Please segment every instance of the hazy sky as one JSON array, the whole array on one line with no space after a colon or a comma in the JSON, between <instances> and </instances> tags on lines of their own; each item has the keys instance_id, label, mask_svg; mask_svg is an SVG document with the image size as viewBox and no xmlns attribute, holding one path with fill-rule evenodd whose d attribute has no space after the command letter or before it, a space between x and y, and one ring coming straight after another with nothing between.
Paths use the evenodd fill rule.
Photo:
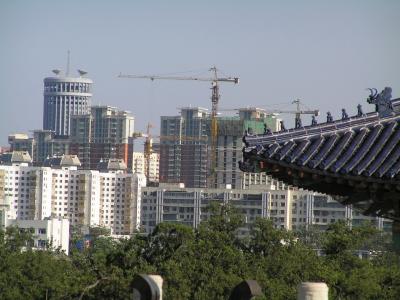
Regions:
<instances>
[{"instance_id":1,"label":"hazy sky","mask_svg":"<svg viewBox=\"0 0 400 300\"><path fill-rule=\"evenodd\" d=\"M290 105L275 105L299 98L311 108L319 108L323 113L319 120L325 119L327 109L338 119L341 107L346 107L349 114L355 114L357 104L362 102L365 112L374 108L365 103L367 92L364 88L392 86L394 97L400 97L400 1L199 1L36 1L0 0L0 145L7 145L7 134L42 128L43 78L52 75L51 70L55 68L66 69L67 50L71 50L71 70L84 69L95 82L93 104L107 104L131 111L135 118L135 130L144 130L147 121L155 124L154 135L159 133L159 115L177 115L177 107L190 105L211 108L209 83L189 81L157 81L117 79L119 72L134 74L168 74L196 70L186 75L207 74L207 69L214 64L226 75L240 77L240 85L222 84L220 108L234 108L245 106L264 106L273 108L290 109ZM303 123L310 123L310 116L303 118Z\"/></svg>"}]
</instances>

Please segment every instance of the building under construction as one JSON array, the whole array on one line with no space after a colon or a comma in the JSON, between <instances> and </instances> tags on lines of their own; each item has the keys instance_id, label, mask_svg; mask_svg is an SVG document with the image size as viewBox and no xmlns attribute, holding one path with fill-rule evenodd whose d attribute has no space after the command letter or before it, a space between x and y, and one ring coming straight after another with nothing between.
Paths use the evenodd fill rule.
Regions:
<instances>
[{"instance_id":1,"label":"building under construction","mask_svg":"<svg viewBox=\"0 0 400 300\"><path fill-rule=\"evenodd\" d=\"M70 153L78 155L84 169L96 169L99 162L110 158L123 159L129 169L132 169L133 159L133 139L131 139L134 128L134 118L126 111L119 111L117 108L108 106L92 106L90 114L82 115L75 115L71 117L71 130L70 141L71 139Z\"/></svg>"},{"instance_id":2,"label":"building under construction","mask_svg":"<svg viewBox=\"0 0 400 300\"><path fill-rule=\"evenodd\" d=\"M229 184L232 188L242 187L243 173L239 171L237 166L242 157L242 136L245 131L250 131L256 133L262 133L267 129L274 131L279 130L279 121L275 115L266 114L264 110L256 108L244 108L238 110L238 116L226 117L217 117L217 133L215 155L211 155L211 128L212 118L207 109L186 107L182 108L180 116L161 116L160 143L160 182L171 183L184 183L186 187L224 187ZM210 161L215 156L215 162Z\"/></svg>"}]
</instances>

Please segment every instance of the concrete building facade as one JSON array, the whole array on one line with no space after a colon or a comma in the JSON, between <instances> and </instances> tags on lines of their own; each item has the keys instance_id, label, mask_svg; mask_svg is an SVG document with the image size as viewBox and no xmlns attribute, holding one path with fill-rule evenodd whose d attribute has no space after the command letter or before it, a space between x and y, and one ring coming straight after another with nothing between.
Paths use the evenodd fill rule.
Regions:
<instances>
[{"instance_id":1,"label":"concrete building facade","mask_svg":"<svg viewBox=\"0 0 400 300\"><path fill-rule=\"evenodd\" d=\"M8 142L10 146L10 150L8 151L24 151L28 152L31 157L33 157L34 149L34 140L33 138L28 136L28 134L20 133L16 133L14 134L10 134L8 137Z\"/></svg>"},{"instance_id":2,"label":"concrete building facade","mask_svg":"<svg viewBox=\"0 0 400 300\"><path fill-rule=\"evenodd\" d=\"M160 141L160 182L173 183L178 183L182 182L189 187L205 187L207 183L208 150L209 130L209 114L206 109L197 107L198 108L182 108L180 116L161 116Z\"/></svg>"},{"instance_id":3,"label":"concrete building facade","mask_svg":"<svg viewBox=\"0 0 400 300\"><path fill-rule=\"evenodd\" d=\"M134 131L134 118L126 111L121 111L114 107L108 106L92 106L89 114L81 115L75 115L71 117L71 133L70 137L71 143L70 149L71 153L78 155L84 169L96 169L101 159L123 159L129 168L132 169L133 141L131 138Z\"/></svg>"},{"instance_id":4,"label":"concrete building facade","mask_svg":"<svg viewBox=\"0 0 400 300\"><path fill-rule=\"evenodd\" d=\"M70 140L68 136L62 135L56 135L53 131L47 130L33 130L34 149L32 158L36 165L42 164L47 158L52 157L56 155L70 154Z\"/></svg>"},{"instance_id":5,"label":"concrete building facade","mask_svg":"<svg viewBox=\"0 0 400 300\"><path fill-rule=\"evenodd\" d=\"M106 106L93 106L88 114L69 115L69 136L65 135L58 135L52 130L34 130L32 139L26 134L15 134L9 135L8 140L10 145L11 151L27 151L33 159L33 163L38 166L42 165L47 158L55 155L72 154L77 155L81 162L80 169L96 169L99 162L103 159L123 159L131 171L133 164L133 151L134 141L132 137L134 126L134 118L126 111L121 111L114 107Z\"/></svg>"},{"instance_id":6,"label":"concrete building facade","mask_svg":"<svg viewBox=\"0 0 400 300\"><path fill-rule=\"evenodd\" d=\"M267 114L264 109L254 108L242 108L238 109L238 116L230 117L218 117L218 127L215 172L213 176L213 182L210 187L217 188L224 187L229 184L232 188L241 188L245 187L246 183L250 176L239 170L238 163L242 158L242 137L245 131L257 134L263 133L266 128L272 131L278 131L280 128L280 121L275 115ZM251 185L257 182L250 182Z\"/></svg>"},{"instance_id":7,"label":"concrete building facade","mask_svg":"<svg viewBox=\"0 0 400 300\"><path fill-rule=\"evenodd\" d=\"M149 181L152 182L159 182L159 154L157 153L151 153L150 155L149 166ZM146 175L146 163L145 156L143 152L134 152L133 155L133 170L132 168L133 173L143 174Z\"/></svg>"},{"instance_id":8,"label":"concrete building facade","mask_svg":"<svg viewBox=\"0 0 400 300\"><path fill-rule=\"evenodd\" d=\"M70 225L68 219L56 218L49 218L44 220L29 220L7 219L4 220L5 227L18 227L19 230L26 230L32 233L33 241L32 248L38 250L43 250L47 249L56 250L58 249L62 251L68 256L69 250L69 229Z\"/></svg>"},{"instance_id":9,"label":"concrete building facade","mask_svg":"<svg viewBox=\"0 0 400 300\"><path fill-rule=\"evenodd\" d=\"M56 76L52 77L48 77L44 79L44 97L43 120L43 129L52 131L57 135L69 135L70 129L70 119L71 115L87 114L89 111L91 103L93 80L83 77L84 73L80 71L80 77L74 77L64 76L57 70L53 70Z\"/></svg>"},{"instance_id":10,"label":"concrete building facade","mask_svg":"<svg viewBox=\"0 0 400 300\"><path fill-rule=\"evenodd\" d=\"M60 136L55 135L54 131L48 130L33 130L33 137L30 137L26 134L13 134L8 136L8 140L10 147L10 151L27 151L31 157L35 165L40 165L49 157L56 155L69 154L70 152L70 141L69 137L64 135Z\"/></svg>"},{"instance_id":11,"label":"concrete building facade","mask_svg":"<svg viewBox=\"0 0 400 300\"><path fill-rule=\"evenodd\" d=\"M341 220L347 220L355 226L366 220L374 222L379 229L386 229L390 227L391 222L381 218L363 216L350 207L343 206L328 196L302 190L288 189L279 190L272 186L268 188L252 189L245 190L241 189L213 189L187 188L177 185L164 185L159 187L147 187L142 189L142 205L141 228L147 233L151 233L157 224L164 222L170 222L183 224L197 228L201 221L207 220L210 216L206 209L212 202L217 203L232 204L245 218L245 226L240 229L239 235L246 235L249 231L251 225L257 217L271 219L276 227L291 230L295 230L312 225L323 230L331 223Z\"/></svg>"},{"instance_id":12,"label":"concrete building facade","mask_svg":"<svg viewBox=\"0 0 400 300\"><path fill-rule=\"evenodd\" d=\"M126 173L126 165L121 161L116 165L124 167L115 169L115 162L108 163L108 168L101 170L78 170L76 165L79 161L76 156L65 156L52 158L45 162L45 167L30 166L29 162L13 160L8 164L0 164L0 200L9 207L7 214L7 219L30 220L41 220L51 217L67 218L72 226L80 225L91 226L103 226L110 229L112 234L130 234L140 226L140 189L147 184L144 175Z\"/></svg>"},{"instance_id":13,"label":"concrete building facade","mask_svg":"<svg viewBox=\"0 0 400 300\"><path fill-rule=\"evenodd\" d=\"M207 109L196 107L182 108L180 116L162 116L160 134L160 182L167 183L184 183L186 187L209 187L213 188L222 187L229 183L234 189L242 186L242 172L237 168L242 156L242 137L245 131L249 131L253 133L262 133L268 128L272 131L279 130L280 123L276 116L268 114L263 109L253 108L238 109L238 116L232 117L218 117L217 124L217 137L215 170L211 170L211 129L211 119Z\"/></svg>"}]
</instances>

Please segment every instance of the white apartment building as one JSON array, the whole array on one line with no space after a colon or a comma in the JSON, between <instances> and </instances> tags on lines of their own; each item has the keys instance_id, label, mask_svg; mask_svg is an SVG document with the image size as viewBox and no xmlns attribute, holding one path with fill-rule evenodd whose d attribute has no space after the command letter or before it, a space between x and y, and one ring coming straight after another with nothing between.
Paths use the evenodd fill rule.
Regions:
<instances>
[{"instance_id":1,"label":"white apartment building","mask_svg":"<svg viewBox=\"0 0 400 300\"><path fill-rule=\"evenodd\" d=\"M58 169L51 169L52 177L52 206L51 215L68 218L71 222L71 225L77 225L100 226L100 176L98 171L84 170L78 170L72 167L68 168Z\"/></svg>"},{"instance_id":2,"label":"white apartment building","mask_svg":"<svg viewBox=\"0 0 400 300\"><path fill-rule=\"evenodd\" d=\"M111 233L117 235L127 235L139 229L140 221L141 188L146 186L146 177L142 174L128 174L121 171L115 171L117 172L104 173L100 173L100 186L101 190L100 203L100 220L99 225L111 229Z\"/></svg>"},{"instance_id":3,"label":"white apartment building","mask_svg":"<svg viewBox=\"0 0 400 300\"><path fill-rule=\"evenodd\" d=\"M33 245L32 245L34 249L48 249L48 247L54 250L59 249L68 255L69 251L69 227L70 225L68 219L49 218L51 219L39 220L28 220L8 219L4 222L6 227L15 226L20 229L28 230L32 233L33 241Z\"/></svg>"},{"instance_id":4,"label":"white apartment building","mask_svg":"<svg viewBox=\"0 0 400 300\"><path fill-rule=\"evenodd\" d=\"M79 161L76 156L68 155L47 160L44 167L37 167L29 166L29 158L25 157L25 160L17 156L10 160L9 164L0 165L0 198L9 208L7 215L7 219L28 220L41 220L52 217L68 218L71 225L103 226L110 229L112 234L130 234L139 228L140 222L140 206L141 188L147 184L144 175L126 173L126 166L122 160L110 160L99 167L102 171L94 170L78 170Z\"/></svg>"},{"instance_id":5,"label":"white apartment building","mask_svg":"<svg viewBox=\"0 0 400 300\"><path fill-rule=\"evenodd\" d=\"M174 222L184 224L195 228L199 225L201 221L208 219L210 215L205 211L211 202L229 203L236 207L240 213L244 214L246 226L241 230L241 234L245 234L249 230L249 226L257 217L270 218L274 221L276 227L291 229L291 220L288 208L288 199L292 199L293 192L297 195L299 191L286 190L262 189L251 189L247 190L239 189L219 189L197 188L187 188L177 185L170 185L155 187L147 187L142 189L142 208L141 227L145 232L150 233L156 225L162 222Z\"/></svg>"},{"instance_id":6,"label":"white apartment building","mask_svg":"<svg viewBox=\"0 0 400 300\"><path fill-rule=\"evenodd\" d=\"M70 225L68 219L60 218L46 218L43 220L27 220L11 219L7 218L8 212L10 206L0 199L0 230L3 230L7 227L13 226L17 227L21 230L28 230L32 233L33 243L31 246L35 249L48 249L48 247L54 250L59 249L68 255L69 251L69 227Z\"/></svg>"},{"instance_id":7,"label":"white apartment building","mask_svg":"<svg viewBox=\"0 0 400 300\"><path fill-rule=\"evenodd\" d=\"M160 155L157 153L151 153L150 155L149 168L149 181L152 182L159 182L159 165ZM143 174L146 175L146 165L145 156L143 152L134 152L133 155L133 173Z\"/></svg>"},{"instance_id":8,"label":"white apartment building","mask_svg":"<svg viewBox=\"0 0 400 300\"><path fill-rule=\"evenodd\" d=\"M52 176L50 168L40 168L28 166L31 161L29 154L25 152L13 153L10 157L13 161L11 165L0 165L0 194L5 204L9 206L7 213L7 219L43 219L51 215L51 194Z\"/></svg>"},{"instance_id":9,"label":"white apartment building","mask_svg":"<svg viewBox=\"0 0 400 300\"><path fill-rule=\"evenodd\" d=\"M362 216L350 207L346 207L326 196L302 190L276 190L273 185L268 188L234 189L185 188L178 185L165 184L159 187L147 187L142 189L142 206L141 229L147 233L151 233L157 224L164 222L170 222L184 224L196 228L200 222L209 218L206 209L211 202L224 203L230 203L239 210L245 217L245 226L239 230L240 235L245 235L254 221L258 217L271 219L277 228L284 228L290 230L313 224L322 229L326 228L328 224L343 219L349 219L355 226L363 220L375 221L376 226L384 229L390 226L390 221L380 218Z\"/></svg>"},{"instance_id":10,"label":"white apartment building","mask_svg":"<svg viewBox=\"0 0 400 300\"><path fill-rule=\"evenodd\" d=\"M287 189L288 185L284 184L283 182L273 178L265 173L253 173L241 172L243 173L241 181L241 188L244 189L254 189L252 188L264 189L270 187L274 190L280 190Z\"/></svg>"}]
</instances>

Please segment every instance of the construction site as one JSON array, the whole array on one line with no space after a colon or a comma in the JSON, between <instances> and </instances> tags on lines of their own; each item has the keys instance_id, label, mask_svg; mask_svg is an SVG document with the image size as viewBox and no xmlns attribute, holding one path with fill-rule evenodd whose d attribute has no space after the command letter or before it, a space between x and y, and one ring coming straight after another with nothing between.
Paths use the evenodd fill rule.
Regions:
<instances>
[{"instance_id":1,"label":"construction site","mask_svg":"<svg viewBox=\"0 0 400 300\"><path fill-rule=\"evenodd\" d=\"M280 110L256 107L234 108L219 108L220 98L220 83L226 83L239 84L239 77L219 77L217 68L214 66L209 69L211 77L141 75L134 75L120 74L118 78L158 80L196 81L211 83L211 110L199 107L185 107L179 108L179 115L173 116L160 116L160 135L152 135L151 130L153 126L149 123L145 132L134 132L133 138L144 138L145 173L149 176L150 157L153 152L153 143L159 145L158 151L160 164L159 169L159 183L183 183L186 187L197 188L205 187L214 188L230 187L235 188L245 188L245 183L242 172L237 168L242 156L242 137L245 132L256 134L285 130L285 125L279 117L280 114L294 114L296 127L302 127L301 115L312 115L312 122L316 122L314 117L319 115L319 110L304 109L299 99L292 101L295 106L294 110ZM234 116L224 116L229 113L235 112Z\"/></svg>"}]
</instances>

